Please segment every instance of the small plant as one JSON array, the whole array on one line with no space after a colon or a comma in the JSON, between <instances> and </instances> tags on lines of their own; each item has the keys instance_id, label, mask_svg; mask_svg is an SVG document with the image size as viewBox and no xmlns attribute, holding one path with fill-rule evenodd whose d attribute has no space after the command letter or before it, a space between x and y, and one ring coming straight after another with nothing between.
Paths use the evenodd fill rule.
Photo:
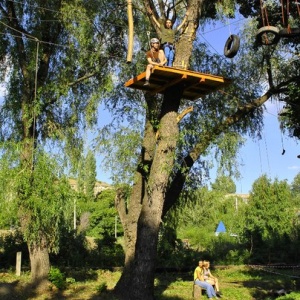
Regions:
<instances>
[{"instance_id":1,"label":"small plant","mask_svg":"<svg viewBox=\"0 0 300 300\"><path fill-rule=\"evenodd\" d=\"M65 280L64 275L58 268L52 267L51 266L48 276L49 281L56 286L60 290L65 288L66 284Z\"/></svg>"},{"instance_id":2,"label":"small plant","mask_svg":"<svg viewBox=\"0 0 300 300\"><path fill-rule=\"evenodd\" d=\"M76 282L75 278L71 277L67 277L69 278L66 278L66 283L71 284L77 283Z\"/></svg>"},{"instance_id":3,"label":"small plant","mask_svg":"<svg viewBox=\"0 0 300 300\"><path fill-rule=\"evenodd\" d=\"M101 293L107 290L107 286L106 282L104 282L100 283L97 287L98 288L96 288L98 293Z\"/></svg>"}]
</instances>

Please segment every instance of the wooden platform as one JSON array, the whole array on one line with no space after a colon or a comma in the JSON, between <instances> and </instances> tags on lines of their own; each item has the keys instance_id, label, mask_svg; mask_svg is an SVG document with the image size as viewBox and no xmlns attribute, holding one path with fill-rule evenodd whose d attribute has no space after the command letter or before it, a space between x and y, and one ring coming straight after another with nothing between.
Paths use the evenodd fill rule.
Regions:
<instances>
[{"instance_id":1,"label":"wooden platform","mask_svg":"<svg viewBox=\"0 0 300 300\"><path fill-rule=\"evenodd\" d=\"M197 99L212 92L223 88L232 82L230 79L219 76L182 69L175 68L171 67L167 67L155 66L152 73L150 77L150 86L144 86L146 73L144 72L126 82L125 85L127 87L146 91L150 92L154 94L158 93L163 94L167 88L172 87L175 89L177 85L184 84L183 99L193 100Z\"/></svg>"}]
</instances>

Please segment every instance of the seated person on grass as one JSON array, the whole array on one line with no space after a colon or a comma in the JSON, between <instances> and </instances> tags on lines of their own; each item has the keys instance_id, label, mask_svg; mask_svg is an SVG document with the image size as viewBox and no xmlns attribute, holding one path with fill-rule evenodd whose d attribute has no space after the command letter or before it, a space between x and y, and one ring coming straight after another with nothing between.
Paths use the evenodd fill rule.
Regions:
<instances>
[{"instance_id":1,"label":"seated person on grass","mask_svg":"<svg viewBox=\"0 0 300 300\"><path fill-rule=\"evenodd\" d=\"M204 259L202 267L203 269L203 273L204 281L214 286L215 286L217 296L219 297L223 294L220 291L219 287L219 283L218 278L212 275L209 268L210 268L210 262L205 260Z\"/></svg>"},{"instance_id":2,"label":"seated person on grass","mask_svg":"<svg viewBox=\"0 0 300 300\"><path fill-rule=\"evenodd\" d=\"M216 292L215 291L212 285L207 282L204 281L204 279L203 274L204 276L203 269L203 262L199 260L199 264L196 268L194 272L194 284L195 284L206 290L207 295L209 299L217 298Z\"/></svg>"}]
</instances>

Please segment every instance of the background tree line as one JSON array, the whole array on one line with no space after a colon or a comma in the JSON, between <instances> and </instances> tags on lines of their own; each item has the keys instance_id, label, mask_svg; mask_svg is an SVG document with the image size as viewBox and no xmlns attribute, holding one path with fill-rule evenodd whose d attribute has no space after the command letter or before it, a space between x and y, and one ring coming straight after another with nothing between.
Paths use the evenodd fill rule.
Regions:
<instances>
[{"instance_id":1,"label":"background tree line","mask_svg":"<svg viewBox=\"0 0 300 300\"><path fill-rule=\"evenodd\" d=\"M210 260L215 264L273 264L278 263L293 264L299 261L300 203L300 173L289 186L286 181L271 180L264 174L254 182L247 200L236 194L232 193L235 188L233 181L228 177L223 176L216 179L210 188L206 187L188 192L181 204L170 211L165 221L161 224L158 248L159 259L157 267L165 269L192 270L201 256ZM72 192L78 203L77 231L71 231L65 230L71 225L60 226L59 253L50 256L53 264L63 270L69 267L111 268L122 265L124 257L124 246L122 229L119 222L116 229L116 210L114 206L115 193L114 189L103 190L97 197L82 197L82 192ZM29 262L27 252L22 236L17 230L6 237L1 236L1 266L7 268L14 266L16 251L23 251L26 266ZM1 215L1 229L9 228L12 220L2 205ZM225 224L226 232L216 236L215 231L220 220ZM70 207L68 223L72 223L72 207ZM85 222L82 227L79 222ZM117 239L115 235L117 229Z\"/></svg>"}]
</instances>

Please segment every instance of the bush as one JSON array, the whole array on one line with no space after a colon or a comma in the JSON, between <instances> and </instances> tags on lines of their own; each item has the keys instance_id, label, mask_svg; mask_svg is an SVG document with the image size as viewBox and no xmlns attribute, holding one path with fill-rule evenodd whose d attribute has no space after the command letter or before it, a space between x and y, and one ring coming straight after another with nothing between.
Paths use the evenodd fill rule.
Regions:
<instances>
[{"instance_id":1,"label":"bush","mask_svg":"<svg viewBox=\"0 0 300 300\"><path fill-rule=\"evenodd\" d=\"M49 281L53 284L59 289L61 290L65 288L66 287L66 283L64 274L57 268L53 267L51 267L49 272L48 277Z\"/></svg>"},{"instance_id":2,"label":"bush","mask_svg":"<svg viewBox=\"0 0 300 300\"><path fill-rule=\"evenodd\" d=\"M97 292L99 293L103 292L107 290L107 286L106 282L104 282L100 283L97 287Z\"/></svg>"}]
</instances>

